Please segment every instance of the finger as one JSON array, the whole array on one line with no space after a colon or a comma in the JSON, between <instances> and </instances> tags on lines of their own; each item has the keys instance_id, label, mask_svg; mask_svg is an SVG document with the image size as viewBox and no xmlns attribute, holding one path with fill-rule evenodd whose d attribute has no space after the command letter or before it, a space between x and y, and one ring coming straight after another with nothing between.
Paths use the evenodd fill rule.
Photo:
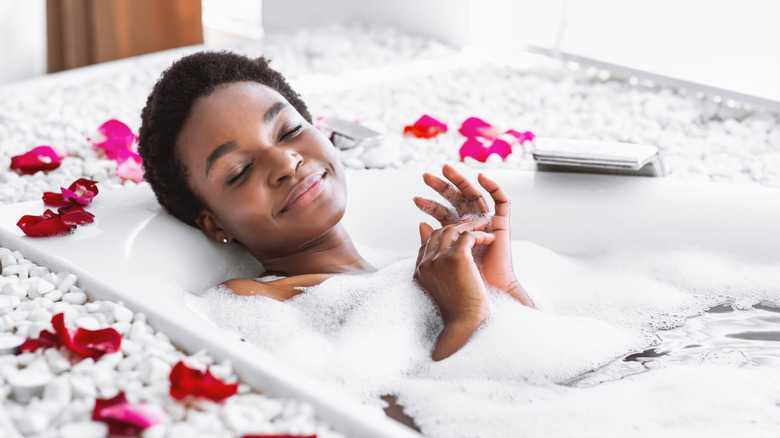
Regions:
<instances>
[{"instance_id":1,"label":"finger","mask_svg":"<svg viewBox=\"0 0 780 438\"><path fill-rule=\"evenodd\" d=\"M470 212L472 213L481 214L489 213L489 208L479 189L453 167L448 164L443 167L442 172L445 177L457 188L462 195L464 200L468 203Z\"/></svg>"},{"instance_id":2,"label":"finger","mask_svg":"<svg viewBox=\"0 0 780 438\"><path fill-rule=\"evenodd\" d=\"M420 197L414 197L413 199L416 205L420 210L436 219L442 226L452 224L459 221L459 216L454 210L434 201Z\"/></svg>"},{"instance_id":3,"label":"finger","mask_svg":"<svg viewBox=\"0 0 780 438\"><path fill-rule=\"evenodd\" d=\"M504 192L498 184L483 174L479 173L478 180L481 186L489 193L495 204L495 215L508 218L510 214L510 205L509 200Z\"/></svg>"},{"instance_id":4,"label":"finger","mask_svg":"<svg viewBox=\"0 0 780 438\"><path fill-rule=\"evenodd\" d=\"M495 240L495 236L490 233L479 231L469 231L460 234L453 246L453 250L471 255L471 249L475 246L492 244Z\"/></svg>"},{"instance_id":5,"label":"finger","mask_svg":"<svg viewBox=\"0 0 780 438\"><path fill-rule=\"evenodd\" d=\"M470 232L483 231L490 223L490 218L483 218L478 220L463 223L453 226L449 226L442 229L442 232L439 236L439 248L449 248L455 243L459 235L466 232Z\"/></svg>"},{"instance_id":6,"label":"finger","mask_svg":"<svg viewBox=\"0 0 780 438\"><path fill-rule=\"evenodd\" d=\"M425 173L423 177L426 184L437 192L454 206L460 216L468 214L468 207L465 198L455 186L429 173Z\"/></svg>"},{"instance_id":7,"label":"finger","mask_svg":"<svg viewBox=\"0 0 780 438\"><path fill-rule=\"evenodd\" d=\"M439 245L440 238L442 233L445 228L441 228L433 231L429 234L429 237L425 246L425 250L424 255L428 255L436 251Z\"/></svg>"},{"instance_id":8,"label":"finger","mask_svg":"<svg viewBox=\"0 0 780 438\"><path fill-rule=\"evenodd\" d=\"M428 241L433 231L433 229L429 224L422 222L421 224L420 222L420 227L421 243L424 244Z\"/></svg>"}]
</instances>

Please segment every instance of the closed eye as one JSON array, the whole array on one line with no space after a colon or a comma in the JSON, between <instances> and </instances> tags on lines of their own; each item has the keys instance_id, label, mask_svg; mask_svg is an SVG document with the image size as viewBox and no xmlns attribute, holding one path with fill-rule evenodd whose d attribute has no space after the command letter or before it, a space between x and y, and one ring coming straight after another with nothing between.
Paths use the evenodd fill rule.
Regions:
<instances>
[{"instance_id":1,"label":"closed eye","mask_svg":"<svg viewBox=\"0 0 780 438\"><path fill-rule=\"evenodd\" d=\"M231 177L226 181L225 185L227 186L231 186L243 179L245 175L247 175L249 171L253 166L254 162L252 162L247 165L237 174Z\"/></svg>"},{"instance_id":2,"label":"closed eye","mask_svg":"<svg viewBox=\"0 0 780 438\"><path fill-rule=\"evenodd\" d=\"M279 138L279 142L281 142L288 138L293 136L299 132L302 128L302 124L300 124L285 133Z\"/></svg>"}]
</instances>

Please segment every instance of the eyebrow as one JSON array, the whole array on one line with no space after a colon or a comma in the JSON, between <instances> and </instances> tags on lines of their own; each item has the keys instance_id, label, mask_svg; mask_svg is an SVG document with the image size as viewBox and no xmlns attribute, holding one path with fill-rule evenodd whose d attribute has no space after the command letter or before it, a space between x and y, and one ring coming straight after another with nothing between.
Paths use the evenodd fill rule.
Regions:
<instances>
[{"instance_id":1,"label":"eyebrow","mask_svg":"<svg viewBox=\"0 0 780 438\"><path fill-rule=\"evenodd\" d=\"M237 142L231 140L218 146L215 150L211 152L207 158L205 173L206 177L208 177L210 171L215 162L220 158L225 155L239 148L239 146Z\"/></svg>"},{"instance_id":2,"label":"eyebrow","mask_svg":"<svg viewBox=\"0 0 780 438\"><path fill-rule=\"evenodd\" d=\"M207 178L211 169L217 160L223 156L235 150L239 147L236 141L231 140L218 146L215 150L211 152L207 158L205 173ZM290 104L287 102L277 101L267 110L263 116L263 124L269 123L283 110Z\"/></svg>"}]
</instances>

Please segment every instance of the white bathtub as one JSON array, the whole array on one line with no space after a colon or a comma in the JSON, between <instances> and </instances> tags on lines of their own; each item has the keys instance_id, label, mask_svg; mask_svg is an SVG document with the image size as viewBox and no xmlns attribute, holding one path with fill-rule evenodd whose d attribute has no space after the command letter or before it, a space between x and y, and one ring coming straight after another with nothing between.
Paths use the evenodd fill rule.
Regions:
<instances>
[{"instance_id":1,"label":"white bathtub","mask_svg":"<svg viewBox=\"0 0 780 438\"><path fill-rule=\"evenodd\" d=\"M294 371L250 345L221 330L185 306L186 291L198 291L235 276L255 276L260 266L238 250L207 241L197 230L185 226L161 211L148 187L141 187L100 194L89 208L96 216L96 223L64 238L28 238L14 225L23 214L39 214L44 210L41 202L28 202L0 207L0 246L21 251L27 258L55 270L77 273L81 285L93 299L121 300L133 310L146 313L151 324L168 335L173 342L191 353L205 347L216 359L230 358L240 379L272 395L295 397L312 403L321 416L342 431L360 436L420 436L339 393ZM508 171L487 171L504 187L512 201L512 238L532 241L562 254L604 250L614 246L684 244L773 260L780 260L780 190L755 187L652 178ZM415 209L411 197L418 194L431 196L418 172L381 170L348 172L349 201L345 223L355 242L369 260L379 265L416 254L419 243L417 223L427 218Z\"/></svg>"}]
</instances>

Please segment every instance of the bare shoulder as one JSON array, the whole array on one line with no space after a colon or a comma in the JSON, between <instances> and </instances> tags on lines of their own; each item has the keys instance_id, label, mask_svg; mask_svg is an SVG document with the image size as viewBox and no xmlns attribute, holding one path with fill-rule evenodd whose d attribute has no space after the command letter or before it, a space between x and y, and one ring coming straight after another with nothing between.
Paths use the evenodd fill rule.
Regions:
<instances>
[{"instance_id":1,"label":"bare shoulder","mask_svg":"<svg viewBox=\"0 0 780 438\"><path fill-rule=\"evenodd\" d=\"M237 295L248 296L265 296L280 301L284 301L303 292L304 288L317 285L333 275L330 274L308 274L289 277L267 282L262 282L251 279L239 278L229 280L222 283L221 285L227 288L233 293Z\"/></svg>"}]
</instances>

